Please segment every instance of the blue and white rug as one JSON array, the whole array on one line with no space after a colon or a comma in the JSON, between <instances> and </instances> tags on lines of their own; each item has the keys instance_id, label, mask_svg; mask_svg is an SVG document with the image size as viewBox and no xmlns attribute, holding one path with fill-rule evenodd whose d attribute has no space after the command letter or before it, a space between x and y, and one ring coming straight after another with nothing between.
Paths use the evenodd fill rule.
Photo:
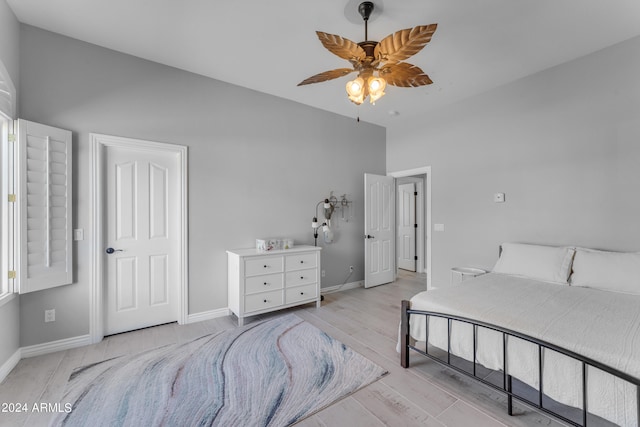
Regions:
<instances>
[{"instance_id":1,"label":"blue and white rug","mask_svg":"<svg viewBox=\"0 0 640 427\"><path fill-rule=\"evenodd\" d=\"M59 414L51 425L60 426L287 426L301 420L382 377L386 371L294 314L288 315L203 337L183 345L172 345L131 356L123 356L76 369L71 375L63 401L72 404L72 412Z\"/></svg>"}]
</instances>

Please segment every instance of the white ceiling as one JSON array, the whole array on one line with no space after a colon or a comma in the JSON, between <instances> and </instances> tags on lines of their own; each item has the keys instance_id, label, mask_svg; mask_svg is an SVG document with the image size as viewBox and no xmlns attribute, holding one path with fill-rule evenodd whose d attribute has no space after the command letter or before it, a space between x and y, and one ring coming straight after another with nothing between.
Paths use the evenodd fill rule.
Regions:
<instances>
[{"instance_id":1,"label":"white ceiling","mask_svg":"<svg viewBox=\"0 0 640 427\"><path fill-rule=\"evenodd\" d=\"M640 34L640 0L374 0L377 9L369 22L369 39L377 41L396 30L438 22L438 28L432 40L423 50L408 61L422 68L433 80L435 84L418 88L388 88L385 96L373 106L366 103L358 107L347 100L344 87L349 77L302 87L295 86L302 80L321 71L349 66L347 62L325 50L315 35L316 30L337 34L357 42L364 40L364 26L356 9L361 0L247 0L241 1L197 0L7 0L19 21L91 43L351 117L390 127L439 107L480 93L542 70L606 47ZM397 111L400 115L392 116L389 111Z\"/></svg>"}]
</instances>

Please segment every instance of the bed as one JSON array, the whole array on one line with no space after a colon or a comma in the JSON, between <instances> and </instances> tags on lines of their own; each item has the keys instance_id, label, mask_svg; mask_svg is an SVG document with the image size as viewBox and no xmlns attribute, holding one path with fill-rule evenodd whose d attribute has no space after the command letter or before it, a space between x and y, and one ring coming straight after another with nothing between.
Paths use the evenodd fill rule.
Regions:
<instances>
[{"instance_id":1,"label":"bed","mask_svg":"<svg viewBox=\"0 0 640 427\"><path fill-rule=\"evenodd\" d=\"M507 394L508 410L511 415L513 397L573 425L584 426L600 418L625 427L637 426L640 418L640 253L616 253L579 248L516 244L511 243L502 245L502 253L491 273L451 286L419 293L409 301L404 301L399 342L402 366L409 367L409 353L419 353L451 367ZM535 399L515 393L512 385L513 378L536 391ZM476 373L479 366L502 374L501 382L490 382ZM578 409L579 416L569 416L558 411L549 401ZM471 361L463 369L451 360ZM433 349L440 349L445 356L433 356Z\"/></svg>"}]
</instances>

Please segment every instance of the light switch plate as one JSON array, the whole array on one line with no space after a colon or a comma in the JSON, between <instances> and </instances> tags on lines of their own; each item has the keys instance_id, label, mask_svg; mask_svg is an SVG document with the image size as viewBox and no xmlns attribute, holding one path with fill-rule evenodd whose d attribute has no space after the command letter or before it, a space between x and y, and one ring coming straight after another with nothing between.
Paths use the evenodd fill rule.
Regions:
<instances>
[{"instance_id":1,"label":"light switch plate","mask_svg":"<svg viewBox=\"0 0 640 427\"><path fill-rule=\"evenodd\" d=\"M79 241L84 240L84 233L83 229L75 229L74 232L74 240Z\"/></svg>"}]
</instances>

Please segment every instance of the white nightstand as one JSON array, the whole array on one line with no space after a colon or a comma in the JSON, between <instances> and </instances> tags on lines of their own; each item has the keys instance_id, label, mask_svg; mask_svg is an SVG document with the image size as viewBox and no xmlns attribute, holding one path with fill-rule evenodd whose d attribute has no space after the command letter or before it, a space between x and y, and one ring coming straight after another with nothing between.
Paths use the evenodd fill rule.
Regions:
<instances>
[{"instance_id":1,"label":"white nightstand","mask_svg":"<svg viewBox=\"0 0 640 427\"><path fill-rule=\"evenodd\" d=\"M482 269L471 267L452 267L451 270L451 285L456 285L462 283L464 280L476 277L487 273L487 271Z\"/></svg>"}]
</instances>

